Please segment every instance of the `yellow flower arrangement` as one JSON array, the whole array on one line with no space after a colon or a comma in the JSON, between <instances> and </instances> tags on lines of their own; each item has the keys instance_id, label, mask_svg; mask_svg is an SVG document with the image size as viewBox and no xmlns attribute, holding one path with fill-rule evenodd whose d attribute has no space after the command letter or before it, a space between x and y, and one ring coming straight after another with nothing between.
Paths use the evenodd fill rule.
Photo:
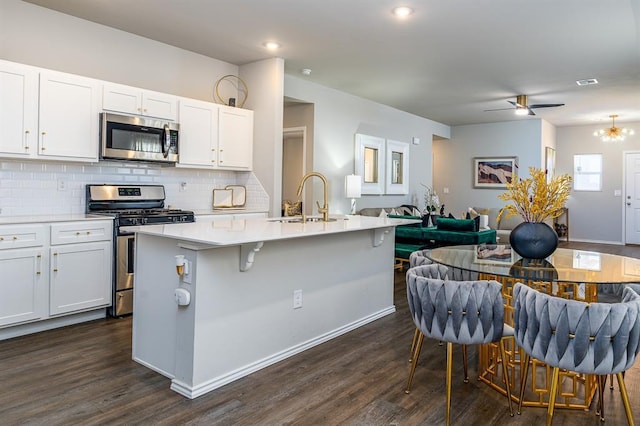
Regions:
<instances>
[{"instance_id":1,"label":"yellow flower arrangement","mask_svg":"<svg viewBox=\"0 0 640 426\"><path fill-rule=\"evenodd\" d=\"M517 180L507 183L507 191L497 196L501 200L512 203L505 206L498 215L498 222L506 210L507 217L519 215L527 222L542 222L546 219L554 218L560 215L570 193L572 178L566 173L553 178L548 183L546 174L543 170L529 166L530 178Z\"/></svg>"}]
</instances>

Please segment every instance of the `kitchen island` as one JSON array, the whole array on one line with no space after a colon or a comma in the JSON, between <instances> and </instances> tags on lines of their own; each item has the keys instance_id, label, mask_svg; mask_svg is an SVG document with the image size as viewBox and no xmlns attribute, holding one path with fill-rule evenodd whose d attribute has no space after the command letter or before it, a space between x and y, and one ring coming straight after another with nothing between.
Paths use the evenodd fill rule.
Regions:
<instances>
[{"instance_id":1,"label":"kitchen island","mask_svg":"<svg viewBox=\"0 0 640 426\"><path fill-rule=\"evenodd\" d=\"M144 226L137 233L133 330L133 359L138 362L172 379L171 389L189 398L195 398L237 379L394 312L393 296L394 226L417 221L345 215L330 222L277 219L225 219L182 224ZM184 256L184 268L181 277L176 270L176 256Z\"/></svg>"}]
</instances>

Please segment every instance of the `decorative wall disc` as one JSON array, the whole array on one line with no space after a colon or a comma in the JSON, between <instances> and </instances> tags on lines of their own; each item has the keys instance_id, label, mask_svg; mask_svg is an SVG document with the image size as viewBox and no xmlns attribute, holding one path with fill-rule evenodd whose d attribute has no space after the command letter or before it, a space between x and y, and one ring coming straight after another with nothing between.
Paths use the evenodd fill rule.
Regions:
<instances>
[{"instance_id":1,"label":"decorative wall disc","mask_svg":"<svg viewBox=\"0 0 640 426\"><path fill-rule=\"evenodd\" d=\"M233 75L225 75L216 82L214 89L214 98L216 102L225 105L235 106L242 108L245 103L248 96L248 89L246 84L240 77Z\"/></svg>"}]
</instances>

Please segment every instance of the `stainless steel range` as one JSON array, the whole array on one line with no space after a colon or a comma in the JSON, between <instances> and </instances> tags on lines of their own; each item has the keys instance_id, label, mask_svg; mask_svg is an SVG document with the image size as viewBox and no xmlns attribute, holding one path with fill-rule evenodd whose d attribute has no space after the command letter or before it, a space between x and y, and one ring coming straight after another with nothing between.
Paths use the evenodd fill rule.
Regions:
<instances>
[{"instance_id":1,"label":"stainless steel range","mask_svg":"<svg viewBox=\"0 0 640 426\"><path fill-rule=\"evenodd\" d=\"M121 316L133 313L133 288L135 245L135 232L140 226L156 224L183 223L194 221L194 213L190 211L164 208L165 192L163 185L108 185L86 185L86 213L110 215L114 217L114 263L113 304L109 311L112 316Z\"/></svg>"}]
</instances>

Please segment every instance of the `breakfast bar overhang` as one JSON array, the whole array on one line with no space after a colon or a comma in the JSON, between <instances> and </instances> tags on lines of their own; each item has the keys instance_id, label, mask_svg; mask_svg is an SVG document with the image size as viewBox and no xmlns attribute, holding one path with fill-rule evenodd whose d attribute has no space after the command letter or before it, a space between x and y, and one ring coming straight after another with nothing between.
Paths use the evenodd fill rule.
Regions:
<instances>
[{"instance_id":1,"label":"breakfast bar overhang","mask_svg":"<svg viewBox=\"0 0 640 426\"><path fill-rule=\"evenodd\" d=\"M353 216L345 216L328 222L279 219L215 219L186 224L145 226L137 233L133 330L133 359L171 379L171 389L189 398L195 398L237 379L394 312L393 294L394 226L415 222L410 220ZM177 274L176 263L183 264L182 275Z\"/></svg>"}]
</instances>

